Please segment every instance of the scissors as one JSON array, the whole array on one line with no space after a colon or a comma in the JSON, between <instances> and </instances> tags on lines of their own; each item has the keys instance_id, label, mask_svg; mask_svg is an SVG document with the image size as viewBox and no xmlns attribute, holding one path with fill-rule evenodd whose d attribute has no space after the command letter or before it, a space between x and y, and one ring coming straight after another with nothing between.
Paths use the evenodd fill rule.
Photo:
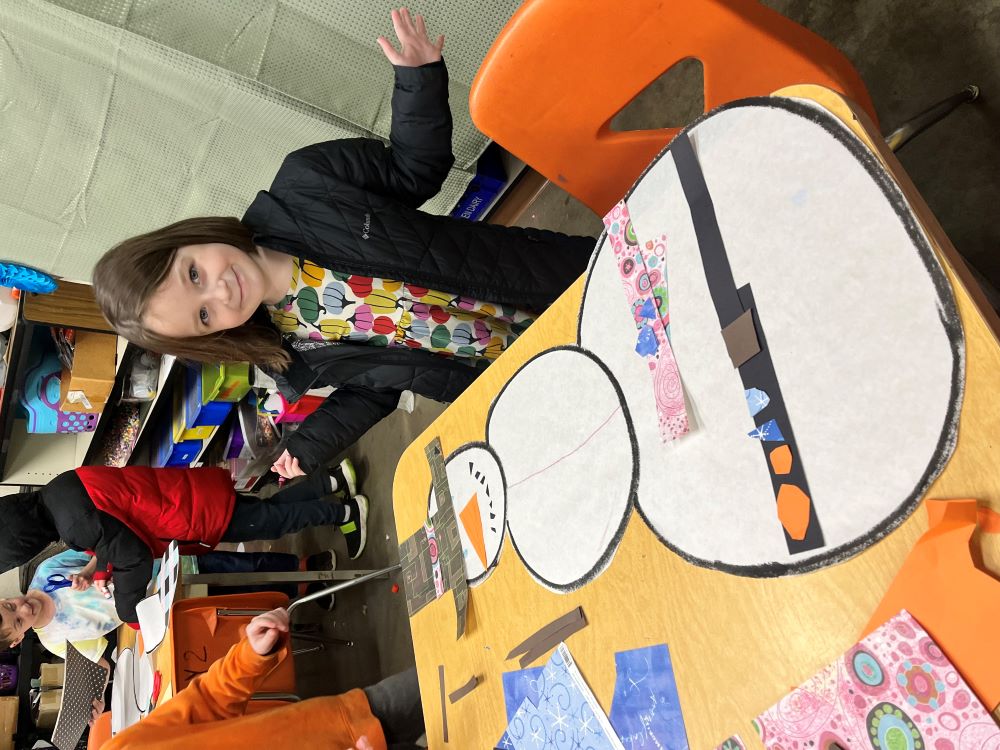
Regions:
<instances>
[{"instance_id":1,"label":"scissors","mask_svg":"<svg viewBox=\"0 0 1000 750\"><path fill-rule=\"evenodd\" d=\"M72 585L72 581L62 574L55 574L48 576L47 583L42 589L46 593L51 593L56 590L62 588L69 587Z\"/></svg>"}]
</instances>

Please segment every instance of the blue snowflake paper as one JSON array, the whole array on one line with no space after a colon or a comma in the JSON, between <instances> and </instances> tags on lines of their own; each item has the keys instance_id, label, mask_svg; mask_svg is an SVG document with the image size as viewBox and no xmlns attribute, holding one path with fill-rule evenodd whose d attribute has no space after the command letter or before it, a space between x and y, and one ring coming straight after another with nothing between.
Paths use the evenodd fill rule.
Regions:
<instances>
[{"instance_id":1,"label":"blue snowflake paper","mask_svg":"<svg viewBox=\"0 0 1000 750\"><path fill-rule=\"evenodd\" d=\"M745 389L745 395L749 411L751 416L755 416L761 411L768 406L770 402L770 398L766 392L757 388Z\"/></svg>"},{"instance_id":2,"label":"blue snowflake paper","mask_svg":"<svg viewBox=\"0 0 1000 750\"><path fill-rule=\"evenodd\" d=\"M688 744L668 647L664 644L615 653L616 673L615 691L609 718L613 727L627 750L687 750Z\"/></svg>"},{"instance_id":3,"label":"blue snowflake paper","mask_svg":"<svg viewBox=\"0 0 1000 750\"><path fill-rule=\"evenodd\" d=\"M783 442L784 438L776 421L773 419L749 432L748 436L752 438L768 442Z\"/></svg>"},{"instance_id":4,"label":"blue snowflake paper","mask_svg":"<svg viewBox=\"0 0 1000 750\"><path fill-rule=\"evenodd\" d=\"M507 720L511 720L523 701L528 698L534 705L538 704L540 698L539 689L539 678L543 671L544 667L533 667L525 669L503 673L502 678Z\"/></svg>"},{"instance_id":5,"label":"blue snowflake paper","mask_svg":"<svg viewBox=\"0 0 1000 750\"><path fill-rule=\"evenodd\" d=\"M516 750L540 750L545 747L560 750L582 749L591 750L625 750L600 706L587 685L564 644L560 644L543 669L538 681L538 705L533 704L529 699L523 700L508 725L498 747Z\"/></svg>"}]
</instances>

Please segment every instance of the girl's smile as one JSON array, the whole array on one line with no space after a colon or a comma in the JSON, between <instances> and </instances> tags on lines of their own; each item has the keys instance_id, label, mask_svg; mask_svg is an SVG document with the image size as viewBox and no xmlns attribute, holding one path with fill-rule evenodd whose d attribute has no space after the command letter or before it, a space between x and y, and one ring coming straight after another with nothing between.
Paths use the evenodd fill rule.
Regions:
<instances>
[{"instance_id":1,"label":"girl's smile","mask_svg":"<svg viewBox=\"0 0 1000 750\"><path fill-rule=\"evenodd\" d=\"M207 335L238 327L246 322L261 304L279 301L285 293L291 270L291 257L260 248L251 254L233 246L221 243L182 246L178 249L166 276L150 299L143 316L145 325L157 335L173 338L186 338Z\"/></svg>"}]
</instances>

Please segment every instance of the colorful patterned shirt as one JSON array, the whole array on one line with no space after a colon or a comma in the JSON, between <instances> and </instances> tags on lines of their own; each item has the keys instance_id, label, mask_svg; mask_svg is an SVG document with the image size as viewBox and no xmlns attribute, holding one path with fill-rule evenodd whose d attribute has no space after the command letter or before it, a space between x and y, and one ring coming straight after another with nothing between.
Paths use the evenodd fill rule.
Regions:
<instances>
[{"instance_id":1,"label":"colorful patterned shirt","mask_svg":"<svg viewBox=\"0 0 1000 750\"><path fill-rule=\"evenodd\" d=\"M46 593L52 598L55 604L54 618L44 627L35 629L40 642L50 652L65 659L66 653L65 644L68 640L85 656L97 663L107 646L107 641L103 636L122 624L116 612L114 599L106 599L95 586L91 585L86 591L75 591L69 587L58 588ZM28 588L44 592L49 576L60 574L68 578L85 567L92 557L86 553L68 549L40 563Z\"/></svg>"},{"instance_id":2,"label":"colorful patterned shirt","mask_svg":"<svg viewBox=\"0 0 1000 750\"><path fill-rule=\"evenodd\" d=\"M495 359L536 319L534 314L509 305L494 304L391 280L339 273L323 269L307 260L296 259L288 293L282 301L267 308L272 320L283 333L291 333L301 339L350 341L376 346L404 346L415 349L425 349L446 356Z\"/></svg>"}]
</instances>

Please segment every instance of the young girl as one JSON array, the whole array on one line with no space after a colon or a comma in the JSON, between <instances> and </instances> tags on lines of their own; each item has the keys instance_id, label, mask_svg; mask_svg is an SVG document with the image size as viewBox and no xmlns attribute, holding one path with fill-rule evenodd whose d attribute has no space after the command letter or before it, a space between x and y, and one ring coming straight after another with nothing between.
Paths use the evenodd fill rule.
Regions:
<instances>
[{"instance_id":1,"label":"young girl","mask_svg":"<svg viewBox=\"0 0 1000 750\"><path fill-rule=\"evenodd\" d=\"M78 552L90 551L93 558L70 576L77 588L87 588L92 579L99 594L106 594L108 578L115 577L114 607L121 622L137 623L135 607L144 598L151 575L153 558L161 556L172 539L179 542L181 554L200 554L212 550L218 543L274 539L315 525L337 525L345 535L349 556L356 559L364 548L366 539L367 498L359 494L342 504L329 497L336 477L320 471L264 500L235 493L230 473L220 467L195 469L132 467L81 467L59 475L38 491L0 496L0 573L26 563L53 541L61 540Z\"/></svg>"},{"instance_id":2,"label":"young girl","mask_svg":"<svg viewBox=\"0 0 1000 750\"><path fill-rule=\"evenodd\" d=\"M273 469L285 477L298 476L329 461L395 408L401 391L409 390L436 400L451 401L585 270L594 240L532 229L508 228L422 213L416 208L437 193L453 161L447 73L441 55L443 36L434 44L428 39L422 18L402 10L391 13L401 52L380 36L379 43L395 69L390 146L366 138L318 143L287 155L270 188L259 193L242 219L216 217L189 219L121 243L102 258L94 270L95 295L109 321L121 335L142 346L197 361L248 360L274 373L287 399L294 401L312 387L335 386L337 390L295 431Z\"/></svg>"}]
</instances>

